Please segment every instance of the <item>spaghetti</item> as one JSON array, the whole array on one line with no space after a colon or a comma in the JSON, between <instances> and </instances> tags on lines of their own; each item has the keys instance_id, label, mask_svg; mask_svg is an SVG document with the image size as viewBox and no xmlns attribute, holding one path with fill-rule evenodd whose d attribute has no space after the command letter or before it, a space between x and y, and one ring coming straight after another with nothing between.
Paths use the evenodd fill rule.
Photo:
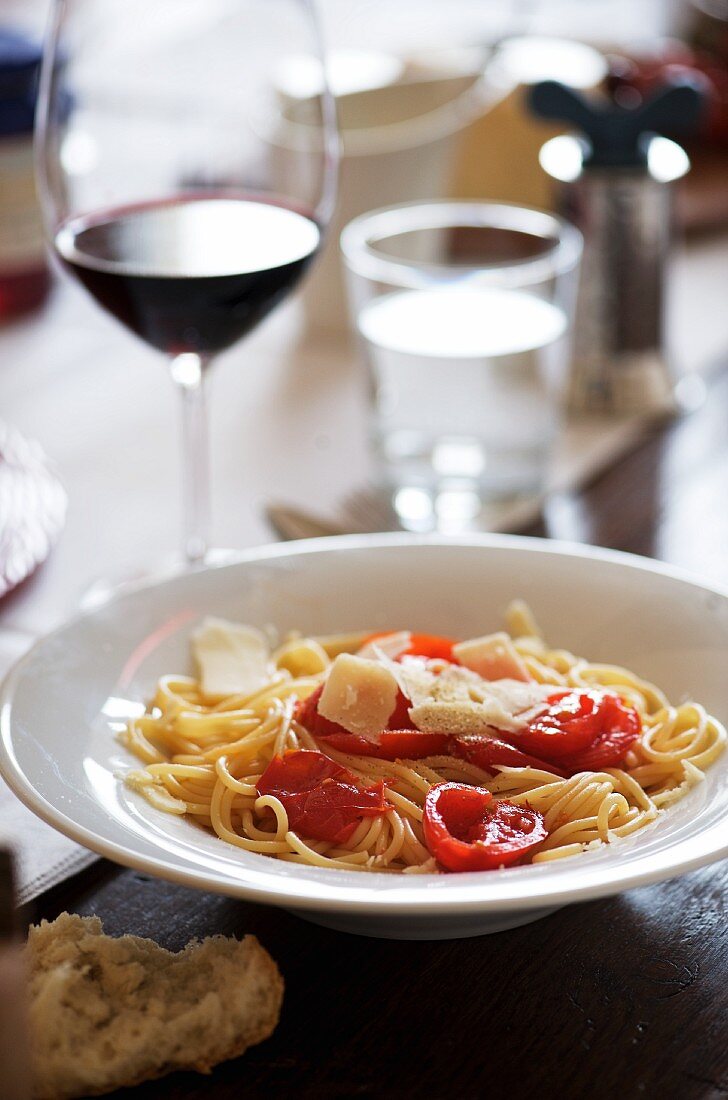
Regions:
<instances>
[{"instance_id":1,"label":"spaghetti","mask_svg":"<svg viewBox=\"0 0 728 1100\"><path fill-rule=\"evenodd\" d=\"M513 646L530 682L553 686L556 697L575 692L608 695L639 716L639 732L617 765L565 774L563 768L496 764L486 767L445 750L420 759L392 759L341 751L302 722L302 703L325 684L336 655L359 650L363 635L314 639L292 637L270 655L268 681L246 694L234 694L218 700L203 694L199 680L184 676L163 676L147 713L131 720L120 738L145 766L126 775L125 784L142 794L156 809L190 818L225 841L244 850L310 866L406 874L438 873L444 865L434 857L424 818L427 793L442 783L477 788L494 808L508 804L540 818L543 838L531 846L526 861L540 863L564 858L630 835L652 822L703 778L703 771L716 760L726 745L726 730L695 701L673 706L659 688L620 666L592 663L565 650L548 648L525 605L517 601L509 609L507 619ZM325 754L336 774L347 790L382 792L380 808L364 811L338 839L319 839L291 826L293 800L260 791L261 779L274 760L299 751ZM427 664L437 672L446 662L435 656Z\"/></svg>"}]
</instances>

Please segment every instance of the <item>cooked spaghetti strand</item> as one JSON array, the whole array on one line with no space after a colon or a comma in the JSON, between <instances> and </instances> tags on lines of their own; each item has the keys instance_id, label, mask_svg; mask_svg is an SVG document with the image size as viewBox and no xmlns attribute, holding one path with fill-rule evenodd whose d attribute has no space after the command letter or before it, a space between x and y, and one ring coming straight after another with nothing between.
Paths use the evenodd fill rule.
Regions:
<instances>
[{"instance_id":1,"label":"cooked spaghetti strand","mask_svg":"<svg viewBox=\"0 0 728 1100\"><path fill-rule=\"evenodd\" d=\"M172 674L160 678L148 712L131 720L119 739L143 766L125 775L126 785L146 798L155 809L195 820L227 843L252 853L322 868L431 874L439 870L426 844L422 808L431 787L446 782L485 788L495 798L541 814L548 834L533 851L530 862L542 864L615 842L645 827L704 779L704 771L725 750L726 729L696 701L672 705L661 689L618 665L590 662L566 650L548 648L528 607L516 600L507 616L515 650L534 682L568 690L603 689L639 712L642 732L625 754L622 766L575 773L566 779L536 766L495 765L487 769L445 751L422 759L388 759L339 751L320 739L298 719L297 705L323 684L338 653L356 650L366 636L362 633L315 639L291 634L271 653L268 679L253 691L208 699L196 678ZM283 800L271 794L258 794L261 777L275 757L300 749L322 751L366 789L380 784L388 808L362 817L334 842L305 837L293 827ZM432 674L437 676L448 663L441 657L431 659Z\"/></svg>"}]
</instances>

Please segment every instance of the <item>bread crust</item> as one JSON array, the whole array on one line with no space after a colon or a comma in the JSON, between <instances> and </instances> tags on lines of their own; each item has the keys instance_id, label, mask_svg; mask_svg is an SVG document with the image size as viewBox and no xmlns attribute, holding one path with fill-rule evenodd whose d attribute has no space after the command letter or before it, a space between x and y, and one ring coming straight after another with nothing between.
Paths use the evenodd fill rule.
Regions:
<instances>
[{"instance_id":1,"label":"bread crust","mask_svg":"<svg viewBox=\"0 0 728 1100\"><path fill-rule=\"evenodd\" d=\"M209 982L209 990L197 988L194 1004L209 995L220 996L233 1014L235 1037L224 1050L213 1048L209 1055L198 1049L186 1060L177 1056L164 1063L153 1065L146 1047L142 1052L148 1063L110 1077L99 1086L92 1067L85 1082L83 1059L74 1059L72 1067L63 1066L59 1074L49 1060L44 1066L44 1042L35 1042L36 1073L35 1100L71 1100L76 1097L103 1095L122 1087L132 1087L177 1071L209 1073L216 1064L239 1057L250 1047L270 1037L277 1024L285 985L276 964L254 936L247 936L241 941L228 937L216 936L192 942L178 954L166 951L151 940L130 936L116 938L104 936L99 918L84 918L62 914L55 922L31 929L26 955L31 977L31 1018L37 1036L42 1033L43 999L50 991L48 1003L56 1007L57 1025L67 1012L69 1028L78 1028L78 1013L71 1004L74 990L90 988L99 994L99 1002L106 1005L110 993L93 969L108 954L124 975L127 968L137 980L129 997L132 1006L124 1006L122 994L110 1010L112 1023L128 1012L141 1027L145 1021L138 1004L141 986L148 999L164 1000L178 971L184 991L184 978L198 958ZM85 1050L97 1055L108 1029L90 1027L87 1039L84 1035ZM150 1029L168 1026L174 1030L178 1017L160 1024L158 1012L149 1023ZM145 975L139 980L139 969L147 963ZM237 972L239 980L235 985L228 984ZM175 989L175 1004L179 1003L180 992Z\"/></svg>"}]
</instances>

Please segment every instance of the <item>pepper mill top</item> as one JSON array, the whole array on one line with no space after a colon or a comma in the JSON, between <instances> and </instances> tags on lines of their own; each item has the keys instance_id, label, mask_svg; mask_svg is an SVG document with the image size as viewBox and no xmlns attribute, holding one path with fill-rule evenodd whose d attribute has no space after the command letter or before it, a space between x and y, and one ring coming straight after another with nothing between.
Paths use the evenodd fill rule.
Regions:
<instances>
[{"instance_id":1,"label":"pepper mill top","mask_svg":"<svg viewBox=\"0 0 728 1100\"><path fill-rule=\"evenodd\" d=\"M585 140L584 168L635 168L647 165L647 146L652 135L668 133L690 133L697 127L704 107L704 95L698 80L686 77L670 82L636 107L630 108L597 99L588 99L577 91L556 81L545 81L533 86L529 95L529 107L540 118L571 123L579 130Z\"/></svg>"}]
</instances>

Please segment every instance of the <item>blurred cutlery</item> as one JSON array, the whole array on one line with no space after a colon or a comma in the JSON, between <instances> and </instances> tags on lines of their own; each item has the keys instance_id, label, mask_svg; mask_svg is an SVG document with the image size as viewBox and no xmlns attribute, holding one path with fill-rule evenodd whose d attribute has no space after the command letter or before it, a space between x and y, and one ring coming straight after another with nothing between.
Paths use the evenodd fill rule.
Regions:
<instances>
[{"instance_id":1,"label":"blurred cutlery","mask_svg":"<svg viewBox=\"0 0 728 1100\"><path fill-rule=\"evenodd\" d=\"M446 517L414 516L411 525L403 523L394 508L389 495L370 486L352 493L338 507L336 520L332 521L294 506L273 503L266 506L265 514L269 524L282 540L291 540L352 534L406 531L420 533L436 532L448 534L477 531L521 532L530 528L541 516L541 501L535 499L510 502L494 502L484 507L480 515L461 523L457 516L450 525Z\"/></svg>"},{"instance_id":2,"label":"blurred cutlery","mask_svg":"<svg viewBox=\"0 0 728 1100\"><path fill-rule=\"evenodd\" d=\"M295 508L283 505L270 504L266 506L265 511L266 519L280 539L287 541L344 534L343 528Z\"/></svg>"},{"instance_id":3,"label":"blurred cutlery","mask_svg":"<svg viewBox=\"0 0 728 1100\"><path fill-rule=\"evenodd\" d=\"M361 490L350 495L343 503L340 509L338 522L328 520L304 510L287 505L271 504L266 506L265 513L268 522L281 539L289 540L386 531L398 531L403 529L387 499L371 490Z\"/></svg>"}]
</instances>

